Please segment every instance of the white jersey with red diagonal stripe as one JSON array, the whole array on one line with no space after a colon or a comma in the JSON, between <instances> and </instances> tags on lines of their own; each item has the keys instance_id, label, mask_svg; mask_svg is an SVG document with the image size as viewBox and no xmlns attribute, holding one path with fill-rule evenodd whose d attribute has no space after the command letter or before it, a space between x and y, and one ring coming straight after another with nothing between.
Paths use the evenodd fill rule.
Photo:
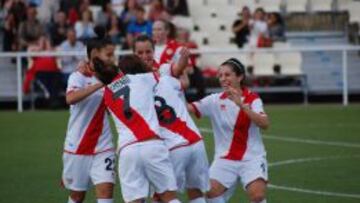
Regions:
<instances>
[{"instance_id":1,"label":"white jersey with red diagonal stripe","mask_svg":"<svg viewBox=\"0 0 360 203\"><path fill-rule=\"evenodd\" d=\"M65 152L84 155L91 155L113 149L112 136L103 98L104 89L100 89L81 101L73 105L70 105L70 115L64 147ZM73 91L76 91L99 82L94 76L89 75L85 75L77 71L70 75L68 82L67 94Z\"/></svg>"},{"instance_id":2,"label":"white jersey with red diagonal stripe","mask_svg":"<svg viewBox=\"0 0 360 203\"><path fill-rule=\"evenodd\" d=\"M159 129L159 124L154 106L154 89L159 79L152 73L144 73L146 74L126 75L120 75L115 78L113 82L106 86L104 95L105 101L105 105L107 106L111 113L116 126L117 131L119 135L118 144L119 150L128 145L150 139L157 138Z\"/></svg>"},{"instance_id":3,"label":"white jersey with red diagonal stripe","mask_svg":"<svg viewBox=\"0 0 360 203\"><path fill-rule=\"evenodd\" d=\"M163 121L159 118L160 126L160 135L169 149L173 149L179 147L193 144L203 139L202 138L198 129L190 115L187 109L186 104L184 101L184 96L183 89L180 82L177 78L171 76L170 65L161 65L159 71L161 75L159 83L156 87L155 94L156 106L162 106L166 105L167 107L172 109L175 115L174 119L169 122ZM163 112L165 117L170 115L165 115L171 112Z\"/></svg>"},{"instance_id":4,"label":"white jersey with red diagonal stripe","mask_svg":"<svg viewBox=\"0 0 360 203\"><path fill-rule=\"evenodd\" d=\"M265 149L263 144L259 127L249 119L245 112L240 109L234 102L229 99L225 93L216 93L208 96L197 102L192 103L193 107L195 108L197 117L206 116L210 118L214 133L215 145L215 158L223 158L233 160L249 160L258 157L262 157L266 155ZM262 102L258 95L245 88L243 90L243 100L245 104L249 104L251 109L255 112L260 113L265 115Z\"/></svg>"}]
</instances>

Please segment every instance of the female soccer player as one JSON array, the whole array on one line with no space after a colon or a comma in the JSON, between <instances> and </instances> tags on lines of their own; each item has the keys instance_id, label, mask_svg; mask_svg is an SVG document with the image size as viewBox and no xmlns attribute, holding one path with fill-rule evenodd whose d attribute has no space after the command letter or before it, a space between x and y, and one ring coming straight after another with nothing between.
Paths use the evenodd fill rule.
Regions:
<instances>
[{"instance_id":1,"label":"female soccer player","mask_svg":"<svg viewBox=\"0 0 360 203\"><path fill-rule=\"evenodd\" d=\"M244 66L236 58L231 58L223 63L219 68L218 76L223 92L210 95L197 102L188 105L189 111L195 113L196 117L207 116L210 118L212 126L214 130L215 148L215 156L210 168L211 190L207 193L208 201L212 203L225 202L224 192L235 185L239 179L247 193L251 202L256 203L266 203L265 197L266 185L268 179L266 155L260 132L260 128L265 130L269 125L269 121L267 116L264 111L262 102L258 95L244 86L245 73Z\"/></svg>"},{"instance_id":2,"label":"female soccer player","mask_svg":"<svg viewBox=\"0 0 360 203\"><path fill-rule=\"evenodd\" d=\"M80 68L70 75L67 88L66 99L67 103L70 104L70 114L64 147L63 160L63 167L62 181L64 185L71 192L67 203L82 203L85 197L85 194L89 187L91 181L95 186L95 190L98 203L113 203L113 186L115 182L115 175L114 171L115 159L114 149L112 141L112 136L103 100L103 92L104 94L103 84L96 79L91 69L91 63L87 62L82 64ZM98 57L105 61L114 62L114 45L105 42L90 42L87 48L88 58Z\"/></svg>"},{"instance_id":3,"label":"female soccer player","mask_svg":"<svg viewBox=\"0 0 360 203\"><path fill-rule=\"evenodd\" d=\"M174 172L169 157L169 153L164 143L159 136L159 124L155 109L154 94L155 87L158 83L158 78L137 56L124 56L119 62L122 73L119 72L117 67L111 64L107 64L98 59L94 60L96 77L105 84L104 102L111 114L115 124L119 136L118 143L119 167L118 168L123 199L128 203L142 203L149 194L149 189L151 185L155 188L155 192L159 194L161 200L165 203L181 203L176 198L176 193L177 187Z\"/></svg>"}]
</instances>

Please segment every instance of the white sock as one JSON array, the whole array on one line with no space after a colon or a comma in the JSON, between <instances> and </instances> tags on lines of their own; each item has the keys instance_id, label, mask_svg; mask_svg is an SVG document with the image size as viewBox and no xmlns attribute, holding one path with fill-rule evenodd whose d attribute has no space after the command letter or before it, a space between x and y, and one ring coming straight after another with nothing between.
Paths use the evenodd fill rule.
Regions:
<instances>
[{"instance_id":1,"label":"white sock","mask_svg":"<svg viewBox=\"0 0 360 203\"><path fill-rule=\"evenodd\" d=\"M168 202L169 203L181 203L178 199L174 199Z\"/></svg>"},{"instance_id":2,"label":"white sock","mask_svg":"<svg viewBox=\"0 0 360 203\"><path fill-rule=\"evenodd\" d=\"M189 201L189 203L206 203L206 202L204 197L200 197Z\"/></svg>"},{"instance_id":3,"label":"white sock","mask_svg":"<svg viewBox=\"0 0 360 203\"><path fill-rule=\"evenodd\" d=\"M97 203L113 203L113 199L97 199Z\"/></svg>"},{"instance_id":4,"label":"white sock","mask_svg":"<svg viewBox=\"0 0 360 203\"><path fill-rule=\"evenodd\" d=\"M207 203L225 203L225 201L222 195L214 198L207 198Z\"/></svg>"},{"instance_id":5,"label":"white sock","mask_svg":"<svg viewBox=\"0 0 360 203\"><path fill-rule=\"evenodd\" d=\"M71 197L68 198L68 203L75 203L77 202L73 201Z\"/></svg>"},{"instance_id":6,"label":"white sock","mask_svg":"<svg viewBox=\"0 0 360 203\"><path fill-rule=\"evenodd\" d=\"M263 201L257 202L250 202L253 203L267 203L266 199L261 200Z\"/></svg>"}]
</instances>

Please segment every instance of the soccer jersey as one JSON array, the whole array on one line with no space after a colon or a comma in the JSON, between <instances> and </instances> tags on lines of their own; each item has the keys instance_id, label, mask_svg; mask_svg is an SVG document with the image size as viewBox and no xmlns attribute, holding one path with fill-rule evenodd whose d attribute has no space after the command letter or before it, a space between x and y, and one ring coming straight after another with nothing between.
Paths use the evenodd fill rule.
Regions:
<instances>
[{"instance_id":1,"label":"soccer jersey","mask_svg":"<svg viewBox=\"0 0 360 203\"><path fill-rule=\"evenodd\" d=\"M259 157L262 157L266 155L265 149L263 144L259 127L253 122L249 118L244 111L243 111L232 101L227 97L226 93L216 93L208 96L197 102L192 103L193 107L195 108L197 117L205 116L209 116L214 131L215 147L215 158L223 158L231 160L248 160ZM245 104L249 104L251 109L255 112L265 115L262 102L258 95L245 88L243 90L243 95L242 99Z\"/></svg>"},{"instance_id":2,"label":"soccer jersey","mask_svg":"<svg viewBox=\"0 0 360 203\"><path fill-rule=\"evenodd\" d=\"M180 82L177 78L171 76L171 67L168 63L160 66L159 71L161 75L159 82L155 89L155 102L156 108L158 112L160 125L160 136L163 138L166 145L170 150L178 147L190 145L202 140L200 133L194 122L188 112L184 100L184 96L183 89Z\"/></svg>"},{"instance_id":3,"label":"soccer jersey","mask_svg":"<svg viewBox=\"0 0 360 203\"><path fill-rule=\"evenodd\" d=\"M112 136L104 103L103 96L104 90L103 88L96 91L81 101L77 102L76 104L70 105L70 114L64 147L65 152L67 152L82 155L91 155L113 149ZM67 94L73 91L76 91L95 84L99 82L93 75L85 75L77 71L70 75L67 88Z\"/></svg>"},{"instance_id":4,"label":"soccer jersey","mask_svg":"<svg viewBox=\"0 0 360 203\"><path fill-rule=\"evenodd\" d=\"M146 74L126 75L118 75L113 82L106 86L104 96L106 105L110 111L114 120L118 134L119 134L118 144L119 150L128 145L150 139L157 138L159 129L159 125L154 105L154 88L158 81L157 77L152 73L144 73Z\"/></svg>"},{"instance_id":5,"label":"soccer jersey","mask_svg":"<svg viewBox=\"0 0 360 203\"><path fill-rule=\"evenodd\" d=\"M181 47L179 43L178 43L174 40L170 40L164 45L156 45L155 48L154 57L157 63L162 64L174 62L176 62L179 60L180 56L179 51L180 53Z\"/></svg>"}]
</instances>

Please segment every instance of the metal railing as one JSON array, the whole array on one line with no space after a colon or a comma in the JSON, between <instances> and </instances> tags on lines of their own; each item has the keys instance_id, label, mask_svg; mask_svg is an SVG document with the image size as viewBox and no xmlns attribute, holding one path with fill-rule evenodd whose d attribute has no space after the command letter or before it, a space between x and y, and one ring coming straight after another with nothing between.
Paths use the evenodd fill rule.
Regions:
<instances>
[{"instance_id":1,"label":"metal railing","mask_svg":"<svg viewBox=\"0 0 360 203\"><path fill-rule=\"evenodd\" d=\"M202 48L199 50L192 50L192 53L197 54L214 54L212 55L221 54L247 54L256 52L256 53L260 52L266 53L273 52L277 53L282 52L305 52L328 51L338 51L342 52L342 103L345 107L349 104L348 81L348 61L347 53L350 51L360 51L360 46L344 45L336 45L332 46L327 46L301 47L301 46L285 48L268 48L246 49L238 49L240 50L228 49L228 50L221 48ZM22 81L23 83L22 74L22 68L21 59L25 57L44 56L53 56L57 57L64 56L86 56L85 50L84 52L4 52L0 53L0 58L7 58L11 57L16 58L17 72L17 112L23 112L23 104ZM129 54L132 53L129 51L115 51L117 56Z\"/></svg>"}]
</instances>

